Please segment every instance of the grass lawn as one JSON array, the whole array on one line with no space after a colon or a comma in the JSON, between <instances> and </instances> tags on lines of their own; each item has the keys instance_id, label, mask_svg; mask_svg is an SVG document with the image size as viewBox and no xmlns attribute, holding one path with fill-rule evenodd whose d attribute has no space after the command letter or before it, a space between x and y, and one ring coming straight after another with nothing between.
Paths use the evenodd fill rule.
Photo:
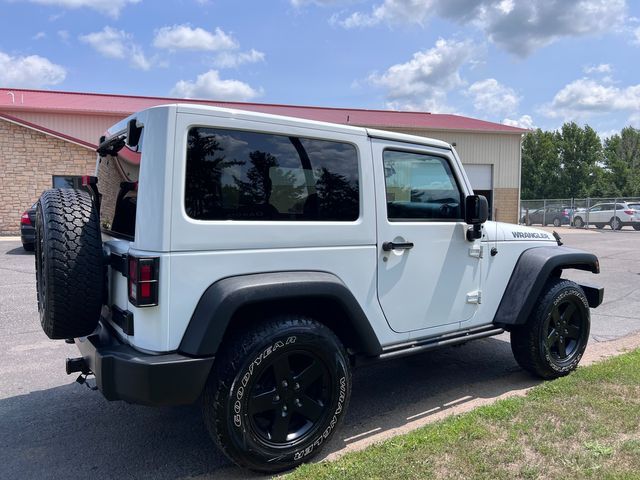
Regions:
<instances>
[{"instance_id":1,"label":"grass lawn","mask_svg":"<svg viewBox=\"0 0 640 480\"><path fill-rule=\"evenodd\" d=\"M580 368L572 375L535 387L524 397L505 399L462 415L454 416L360 451L348 454L336 461L305 465L290 474L286 479L366 479L485 478L494 480L519 478L532 479L640 479L640 349L587 367Z\"/></svg>"}]
</instances>

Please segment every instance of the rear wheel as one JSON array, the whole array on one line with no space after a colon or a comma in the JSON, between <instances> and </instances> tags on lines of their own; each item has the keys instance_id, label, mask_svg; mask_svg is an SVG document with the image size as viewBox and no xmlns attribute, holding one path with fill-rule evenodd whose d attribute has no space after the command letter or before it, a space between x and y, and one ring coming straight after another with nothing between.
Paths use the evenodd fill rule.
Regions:
<instances>
[{"instance_id":1,"label":"rear wheel","mask_svg":"<svg viewBox=\"0 0 640 480\"><path fill-rule=\"evenodd\" d=\"M511 335L511 344L514 357L520 366L531 373L545 379L551 379L566 375L577 368L588 342L590 326L590 316L588 302L582 289L573 282L561 279L550 279L539 300L538 305L525 324L512 330Z\"/></svg>"},{"instance_id":2,"label":"rear wheel","mask_svg":"<svg viewBox=\"0 0 640 480\"><path fill-rule=\"evenodd\" d=\"M621 220L617 217L612 217L609 223L609 224L612 230L619 230L622 228L622 224Z\"/></svg>"},{"instance_id":3,"label":"rear wheel","mask_svg":"<svg viewBox=\"0 0 640 480\"><path fill-rule=\"evenodd\" d=\"M553 222L553 226L556 227L560 227L561 225L561 220L558 218L554 218Z\"/></svg>"},{"instance_id":4,"label":"rear wheel","mask_svg":"<svg viewBox=\"0 0 640 480\"><path fill-rule=\"evenodd\" d=\"M637 224L633 225L633 228L636 230L640 230L640 224Z\"/></svg>"},{"instance_id":5,"label":"rear wheel","mask_svg":"<svg viewBox=\"0 0 640 480\"><path fill-rule=\"evenodd\" d=\"M346 410L351 391L351 376L346 352L337 337L325 326L307 317L299 316L280 316L238 333L228 340L218 356L213 372L205 389L203 407L206 426L214 440L227 456L240 466L263 472L276 472L292 468L310 459L317 454L335 431Z\"/></svg>"},{"instance_id":6,"label":"rear wheel","mask_svg":"<svg viewBox=\"0 0 640 480\"><path fill-rule=\"evenodd\" d=\"M32 243L23 243L23 248L24 250L29 252L33 252L35 248L35 245Z\"/></svg>"},{"instance_id":7,"label":"rear wheel","mask_svg":"<svg viewBox=\"0 0 640 480\"><path fill-rule=\"evenodd\" d=\"M42 328L50 339L63 339L79 337L90 334L97 326L101 312L104 283L103 256L101 236L97 211L88 192L79 190L65 189L52 189L44 192L37 203L35 229L36 229L35 254L38 309Z\"/></svg>"}]
</instances>

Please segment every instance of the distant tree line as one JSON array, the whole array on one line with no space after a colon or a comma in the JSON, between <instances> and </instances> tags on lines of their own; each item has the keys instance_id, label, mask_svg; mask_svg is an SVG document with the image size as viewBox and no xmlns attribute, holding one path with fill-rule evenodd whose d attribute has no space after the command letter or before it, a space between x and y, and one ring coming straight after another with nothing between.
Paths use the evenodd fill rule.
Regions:
<instances>
[{"instance_id":1,"label":"distant tree line","mask_svg":"<svg viewBox=\"0 0 640 480\"><path fill-rule=\"evenodd\" d=\"M602 141L596 132L587 125L582 127L572 122L565 123L559 131L545 131L538 129L524 136L522 151L522 174L521 189L522 199L604 197L640 197L640 130L628 127Z\"/></svg>"}]
</instances>

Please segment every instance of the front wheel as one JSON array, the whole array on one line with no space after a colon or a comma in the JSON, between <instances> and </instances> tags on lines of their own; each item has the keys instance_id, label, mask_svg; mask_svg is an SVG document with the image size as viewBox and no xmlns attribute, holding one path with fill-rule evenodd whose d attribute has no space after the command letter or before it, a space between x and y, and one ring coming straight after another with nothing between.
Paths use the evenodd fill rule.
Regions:
<instances>
[{"instance_id":1,"label":"front wheel","mask_svg":"<svg viewBox=\"0 0 640 480\"><path fill-rule=\"evenodd\" d=\"M574 226L577 228L583 228L584 224L584 222L581 217L575 217L574 220Z\"/></svg>"},{"instance_id":2,"label":"front wheel","mask_svg":"<svg viewBox=\"0 0 640 480\"><path fill-rule=\"evenodd\" d=\"M313 319L302 316L281 316L257 324L227 339L216 360L216 364L204 392L203 405L205 423L213 439L225 454L238 465L257 471L274 473L292 468L314 457L328 441L344 415L350 398L351 378L349 363L345 349L332 331Z\"/></svg>"},{"instance_id":3,"label":"front wheel","mask_svg":"<svg viewBox=\"0 0 640 480\"><path fill-rule=\"evenodd\" d=\"M558 218L554 218L553 222L553 226L556 227L560 227L561 225L561 220Z\"/></svg>"},{"instance_id":4,"label":"front wheel","mask_svg":"<svg viewBox=\"0 0 640 480\"><path fill-rule=\"evenodd\" d=\"M546 285L535 309L526 323L512 330L511 335L511 345L515 359L522 368L539 377L546 379L551 379L566 375L577 368L588 342L590 326L590 315L588 302L582 289L572 281L554 278L550 280Z\"/></svg>"},{"instance_id":5,"label":"front wheel","mask_svg":"<svg viewBox=\"0 0 640 480\"><path fill-rule=\"evenodd\" d=\"M633 228L638 231L639 229L640 231L640 224L635 224L634 223Z\"/></svg>"}]
</instances>

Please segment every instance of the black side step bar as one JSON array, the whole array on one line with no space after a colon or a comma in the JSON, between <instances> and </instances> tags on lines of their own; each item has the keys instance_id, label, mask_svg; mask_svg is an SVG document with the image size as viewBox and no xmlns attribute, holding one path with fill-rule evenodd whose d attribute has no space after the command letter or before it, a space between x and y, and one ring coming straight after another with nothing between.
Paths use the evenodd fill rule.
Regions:
<instances>
[{"instance_id":1,"label":"black side step bar","mask_svg":"<svg viewBox=\"0 0 640 480\"><path fill-rule=\"evenodd\" d=\"M478 328L465 330L439 336L427 338L390 346L383 348L383 353L376 357L364 358L359 361L358 364L363 364L371 362L389 360L403 357L447 346L451 346L464 343L468 341L502 334L505 330L491 325Z\"/></svg>"}]
</instances>

